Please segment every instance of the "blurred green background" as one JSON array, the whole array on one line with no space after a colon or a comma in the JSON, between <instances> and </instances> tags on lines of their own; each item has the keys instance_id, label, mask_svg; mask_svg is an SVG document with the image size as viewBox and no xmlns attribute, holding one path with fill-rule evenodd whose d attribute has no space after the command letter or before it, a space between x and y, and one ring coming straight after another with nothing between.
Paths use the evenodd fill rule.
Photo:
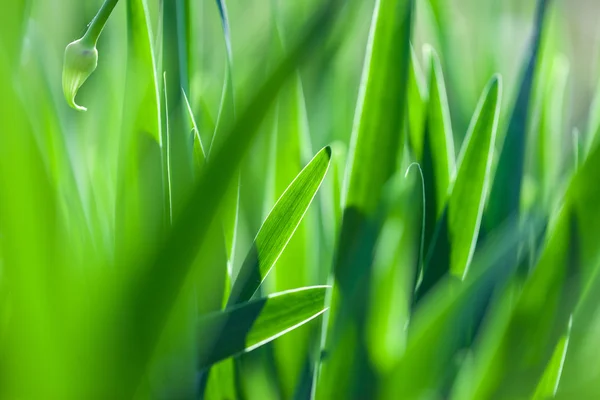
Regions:
<instances>
[{"instance_id":1,"label":"blurred green background","mask_svg":"<svg viewBox=\"0 0 600 400\"><path fill-rule=\"evenodd\" d=\"M311 30L310 49L294 57L286 75L271 91L259 92L325 4L320 0L226 0L230 38L224 31L218 2L210 0L120 0L98 41L99 66L77 94L77 103L89 108L84 114L68 107L61 84L65 45L81 37L103 1L15 0L0 7L0 34L0 398L54 398L317 398L317 378L327 324L320 317L253 352L214 365L208 375L196 370L198 345L195 328L197 317L224 309L231 283L254 248L253 240L278 198L320 148L331 145L333 155L322 188L272 271L259 289L259 296L314 285L336 285L332 266L340 251L346 160L352 152L351 135L360 119L356 112L374 7L392 0L349 0L335 7L335 15ZM535 261L547 249L545 232L566 232L561 213L569 182L584 162L600 124L600 3L593 0L553 0L546 13L531 102L527 109L527 146L521 198L521 223L541 208L545 230L538 239L533 232L516 247ZM422 49L428 43L439 54L448 100L455 151L452 160L458 155L483 88L495 72L502 76L498 137L507 130L530 53L537 0L415 0L411 40L421 92L428 91L430 67ZM488 365L490 382L473 372L480 360L469 351L452 353L450 375L424 391L387 391L404 364L390 349L413 354L404 333L411 319L413 286L388 288L380 275L370 305L388 302L401 324L392 335L388 315L372 317L373 331L364 334L372 357L364 389L347 384L360 375L353 370L333 376L322 393L339 383L339 398L360 398L366 393L383 398L477 398L461 385L473 375L493 388L500 373ZM400 220L399 226L378 225L383 248L413 249L420 238L421 199L412 195L417 184L411 181L393 193L387 221ZM593 398L600 391L598 361L583 357L584 345L568 374L563 398ZM516 279L490 301L499 318L486 320L487 332L502 331L525 281ZM176 242L181 237L195 238L193 223L172 234L173 222L188 216L189 196L195 187L203 188L206 215L194 221L205 225L201 242ZM246 127L252 138L236 160L214 157L236 167L206 178L205 156L212 163L212 145L227 154L226 138L243 137ZM594 293L597 255L590 249L583 287L593 289L577 309L589 317L589 332L600 332ZM557 394L552 374L565 360L558 355L542 367L530 398L549 398ZM402 177L411 161L423 162L404 141L397 170ZM417 272L424 259L408 251L395 261ZM561 354L569 335L562 329L549 354ZM256 120L239 118L254 102L272 96L256 110ZM426 107L428 92L418 104L408 95L407 113ZM211 183L225 181L216 203L210 205ZM450 304L455 292L444 287L432 296ZM589 162L581 187L600 177ZM190 264L189 273L168 280L178 264ZM391 240L396 228L409 233L408 243ZM580 342L597 349L600 336L586 335ZM363 362L334 355L335 366ZM494 395L482 389L487 398L513 398L509 391ZM393 37L389 48L401 49L404 38ZM589 222L594 225L596 208L587 202ZM339 348L360 348L351 336ZM151 275L143 268L156 265L164 275ZM524 250L533 240L538 248L533 256ZM543 301L547 294L533 290L531 297ZM444 312L430 306L420 316ZM129 305L145 310L143 315L131 314ZM513 359L499 357L499 371ZM146 327L158 327L157 332L138 334ZM385 190L371 195L384 202ZM584 243L595 240L592 226ZM540 144L539 131L552 143ZM490 140L493 148L502 149L501 141ZM398 0L395 11L411 2ZM402 113L391 106L385 114Z\"/></svg>"}]
</instances>

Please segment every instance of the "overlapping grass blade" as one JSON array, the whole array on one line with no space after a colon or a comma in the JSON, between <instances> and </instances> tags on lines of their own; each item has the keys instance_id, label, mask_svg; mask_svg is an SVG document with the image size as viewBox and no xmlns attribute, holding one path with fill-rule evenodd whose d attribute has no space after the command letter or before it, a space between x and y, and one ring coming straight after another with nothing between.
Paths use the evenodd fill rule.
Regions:
<instances>
[{"instance_id":1,"label":"overlapping grass blade","mask_svg":"<svg viewBox=\"0 0 600 400\"><path fill-rule=\"evenodd\" d=\"M233 285L230 297L228 301L228 307L249 300L263 281L283 251L299 225L322 182L328 169L332 150L328 147L324 147L298 175L278 200L261 227Z\"/></svg>"},{"instance_id":2,"label":"overlapping grass blade","mask_svg":"<svg viewBox=\"0 0 600 400\"><path fill-rule=\"evenodd\" d=\"M200 343L206 345L200 350L199 363L199 368L205 368L221 360L253 350L314 319L327 310L324 304L325 296L328 286L316 286L292 290L271 295L263 298L240 304L223 311L203 317L199 322L199 330L197 335Z\"/></svg>"},{"instance_id":3,"label":"overlapping grass blade","mask_svg":"<svg viewBox=\"0 0 600 400\"><path fill-rule=\"evenodd\" d=\"M443 275L450 273L462 280L466 276L477 241L489 180L501 100L502 86L500 77L495 75L483 91L458 159L458 170L456 179L452 186L450 195L445 209L436 228L428 254L426 254L422 280L418 288L416 300L418 301L432 288Z\"/></svg>"}]
</instances>

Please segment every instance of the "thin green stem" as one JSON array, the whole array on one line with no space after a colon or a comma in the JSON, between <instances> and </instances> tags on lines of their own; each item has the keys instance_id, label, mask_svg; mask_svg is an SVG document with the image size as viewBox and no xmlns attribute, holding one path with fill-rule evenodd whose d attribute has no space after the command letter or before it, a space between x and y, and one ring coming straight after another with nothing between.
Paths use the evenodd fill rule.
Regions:
<instances>
[{"instance_id":1,"label":"thin green stem","mask_svg":"<svg viewBox=\"0 0 600 400\"><path fill-rule=\"evenodd\" d=\"M88 45L95 46L100 35L106 23L112 12L119 0L105 0L105 1L96 15L89 25L88 29L82 39L83 42Z\"/></svg>"}]
</instances>

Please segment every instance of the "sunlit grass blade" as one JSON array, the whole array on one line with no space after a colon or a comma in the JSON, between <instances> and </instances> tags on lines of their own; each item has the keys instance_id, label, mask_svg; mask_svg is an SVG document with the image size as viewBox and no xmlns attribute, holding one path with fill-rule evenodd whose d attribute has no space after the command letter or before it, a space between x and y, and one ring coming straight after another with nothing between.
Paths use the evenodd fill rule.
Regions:
<instances>
[{"instance_id":1,"label":"sunlit grass blade","mask_svg":"<svg viewBox=\"0 0 600 400\"><path fill-rule=\"evenodd\" d=\"M349 148L342 204L344 208L340 238L334 266L335 287L333 292L331 316L328 322L327 345L328 359L322 362L317 393L317 398L346 397L367 397L371 395L373 373L367 361L368 357L360 321L364 321L369 288L371 257L380 228L377 214L384 186L393 175L402 151L402 132L405 124L407 87L410 61L410 39L412 28L414 4L413 0L383 0L375 2L361 82L361 87L354 117L354 125ZM343 366L340 360L353 360ZM354 379L355 375L361 376L361 380Z\"/></svg>"},{"instance_id":2,"label":"sunlit grass blade","mask_svg":"<svg viewBox=\"0 0 600 400\"><path fill-rule=\"evenodd\" d=\"M324 299L329 286L316 286L286 291L234 306L224 311L205 316L198 322L199 330L197 335L200 344L206 346L200 350L199 363L199 368L205 368L221 360L253 350L312 320L325 312Z\"/></svg>"},{"instance_id":3,"label":"sunlit grass blade","mask_svg":"<svg viewBox=\"0 0 600 400\"><path fill-rule=\"evenodd\" d=\"M457 177L451 188L451 192L445 209L433 236L432 243L425 257L423 277L417 292L417 302L425 295L443 275L449 273L463 280L468 271L477 241L489 180L501 100L502 86L500 76L495 76L488 84L482 94L463 145L457 162L458 166Z\"/></svg>"},{"instance_id":4,"label":"sunlit grass blade","mask_svg":"<svg viewBox=\"0 0 600 400\"><path fill-rule=\"evenodd\" d=\"M256 291L267 275L285 248L304 216L323 180L328 169L332 150L328 147L324 147L298 175L278 200L261 227L234 283L228 303L229 307L241 302L248 301Z\"/></svg>"},{"instance_id":5,"label":"sunlit grass blade","mask_svg":"<svg viewBox=\"0 0 600 400\"><path fill-rule=\"evenodd\" d=\"M531 114L530 102L540 50L540 46L544 20L548 4L553 0L538 0L537 6L536 17L529 56L525 68L517 97L514 106L502 148L491 190L489 202L486 209L484 228L489 231L494 229L511 215L516 215L519 211L521 196L521 188L524 171L525 151L528 121Z\"/></svg>"},{"instance_id":6,"label":"sunlit grass blade","mask_svg":"<svg viewBox=\"0 0 600 400\"><path fill-rule=\"evenodd\" d=\"M298 64L312 54L316 38L326 35L338 3L328 3L319 10L298 41L294 44L265 82L259 87L246 108L240 114L220 148L215 149L206 168L191 191L176 218L169 234L164 243L157 248L147 264L137 272L136 278L126 285L127 290L123 293L124 303L115 313L115 326L119 327L116 340L127 349L127 362L117 362L124 365L122 373L104 383L107 390L133 391L139 382L155 347L161 330L182 287L188 276L199 247L204 241L223 197L242 159L257 133L261 122L281 87L296 69ZM203 288L198 291L208 290L212 288Z\"/></svg>"}]
</instances>

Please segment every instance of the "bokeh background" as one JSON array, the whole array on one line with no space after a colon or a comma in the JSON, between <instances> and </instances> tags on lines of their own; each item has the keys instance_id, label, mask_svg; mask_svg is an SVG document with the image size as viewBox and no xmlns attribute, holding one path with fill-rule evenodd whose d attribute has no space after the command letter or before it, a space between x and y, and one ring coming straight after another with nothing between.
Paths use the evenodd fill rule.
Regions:
<instances>
[{"instance_id":1,"label":"bokeh background","mask_svg":"<svg viewBox=\"0 0 600 400\"><path fill-rule=\"evenodd\" d=\"M14 134L26 118L37 144L28 143L25 149L41 148L42 165L50 171L52 187L31 191L40 204L55 202L56 209L38 211L45 220L26 215L24 237L37 238L36 223L46 226L59 220L61 246L53 256L65 263L57 276L52 261L46 271L35 262L49 260L43 251L55 251L51 242L32 247L41 254L22 259L27 292L40 303L47 299L34 290L50 275L59 280L57 304L71 304L68 313L75 333L79 319L88 317L73 299L85 298L86 289L76 285L84 280L111 282L112 276L87 272L113 265L118 246L115 210L119 207L121 133L127 117L127 15L123 0L117 6L98 43L99 67L79 92L77 101L89 109L83 114L70 109L64 99L61 83L64 46L83 35L89 22L102 4L102 0L32 0L24 2L27 17L21 30L9 30L0 43L15 42L23 43L16 57L5 63L12 67L8 80L15 83L13 89L0 88L2 104L10 104L10 96L18 95L24 113L4 114L4 135ZM503 76L504 88L500 132L506 127L526 60L534 26L535 0L416 0L416 15L412 42L414 51L421 62L424 44L431 44L440 55L448 93L455 147L458 151L481 92L494 72ZM234 270L238 270L269 208L298 171L321 148L334 142L339 149L346 149L352 129L374 0L349 0L352 6L344 11L346 21L340 45L327 47L327 38L323 38L323 50L302 67L300 74L305 109L301 155L274 186L271 181L276 166L270 163L275 117L267 118L249 155L243 160L240 193L241 204ZM552 0L545 26L529 124L529 140L535 142L537 130L546 129L566 140L548 156L559 165L557 174L566 174L573 157L573 132L584 138L598 128L589 111L600 108L600 2L593 0ZM153 43L166 74L167 97L181 105L180 86L186 91L204 143L210 143L215 128L227 69L226 45L217 3L212 0L189 1L189 12L175 12L169 17L186 23L160 25L162 1L148 0L154 37L163 36L168 39ZM277 57L303 27L322 0L227 0L232 48L232 75L236 109L242 109L256 85L273 70ZM269 275L264 291L291 289L303 285L327 283L336 231L324 200L311 209L298 234L312 242L303 276L277 279L291 270ZM255 393L270 393L270 370L258 367L265 358L278 357L280 361L308 351L307 334L318 327L317 321L279 341L274 356L269 349L250 356L249 381L259 387ZM22 338L38 343L27 354L35 360L37 350L47 352L49 366L66 355L55 349L50 339L41 339L31 332ZM187 27L187 49L175 49L176 26ZM282 376L299 376L302 362L282 363ZM524 201L528 201L528 175L535 175L538 159L527 160ZM135 250L126 257L133 259L149 245L141 238L132 238ZM33 150L22 157L14 152L11 157L33 163L39 154ZM342 172L333 168L325 185L335 185ZM34 313L35 329L54 324ZM172 348L173 364L183 363L178 357L187 349ZM189 55L184 63L170 64L182 52ZM186 185L185 173L177 174L176 187ZM7 193L13 193L9 177L0 187ZM154 216L151 204L140 212L145 217ZM24 255L30 248L25 241L17 247ZM7 161L3 164L5 177L13 166ZM174 171L185 170L176 156ZM15 206L6 210L20 210L19 197L15 195ZM30 285L27 276L37 276L41 280ZM27 171L21 171L13 179L27 178ZM160 382L161 371L154 371Z\"/></svg>"}]
</instances>

